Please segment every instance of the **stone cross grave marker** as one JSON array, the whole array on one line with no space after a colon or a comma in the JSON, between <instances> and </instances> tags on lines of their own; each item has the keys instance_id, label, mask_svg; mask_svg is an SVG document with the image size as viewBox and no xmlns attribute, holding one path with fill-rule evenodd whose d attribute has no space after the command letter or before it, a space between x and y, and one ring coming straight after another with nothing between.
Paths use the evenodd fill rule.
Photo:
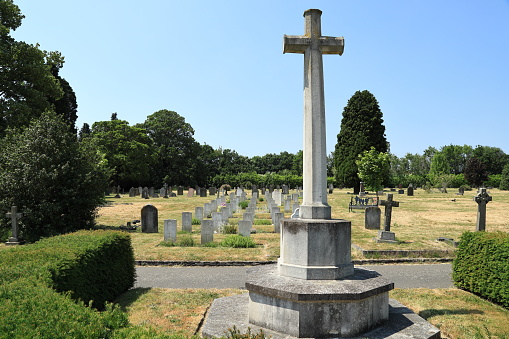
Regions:
<instances>
[{"instance_id":1,"label":"stone cross grave marker","mask_svg":"<svg viewBox=\"0 0 509 339\"><path fill-rule=\"evenodd\" d=\"M17 208L16 206L12 206L11 208L11 212L6 213L6 217L11 219L12 231L12 235L8 240L7 245L16 245L21 244L24 242L19 240L19 227L18 222L20 218L22 218L23 214L17 212Z\"/></svg>"},{"instance_id":2,"label":"stone cross grave marker","mask_svg":"<svg viewBox=\"0 0 509 339\"><path fill-rule=\"evenodd\" d=\"M344 37L335 37L321 36L321 11L317 9L311 9L305 12L305 34L300 36L284 35L283 53L295 53L304 54L304 116L303 173L304 196L302 205L300 209L300 218L305 219L331 219L331 209L327 202L326 136L322 54L335 54L342 55L344 48Z\"/></svg>"},{"instance_id":3,"label":"stone cross grave marker","mask_svg":"<svg viewBox=\"0 0 509 339\"><path fill-rule=\"evenodd\" d=\"M486 206L489 201L492 201L492 196L488 195L486 188L480 188L477 195L474 197L474 201L478 204L478 208L476 226L476 231L485 231L486 225Z\"/></svg>"},{"instance_id":4,"label":"stone cross grave marker","mask_svg":"<svg viewBox=\"0 0 509 339\"><path fill-rule=\"evenodd\" d=\"M387 193L387 200L381 200L380 204L385 207L384 216L385 214L384 230L379 232L377 242L395 242L395 236L394 232L391 232L390 229L392 213L392 207L399 207L399 202L393 200L393 193Z\"/></svg>"}]
</instances>

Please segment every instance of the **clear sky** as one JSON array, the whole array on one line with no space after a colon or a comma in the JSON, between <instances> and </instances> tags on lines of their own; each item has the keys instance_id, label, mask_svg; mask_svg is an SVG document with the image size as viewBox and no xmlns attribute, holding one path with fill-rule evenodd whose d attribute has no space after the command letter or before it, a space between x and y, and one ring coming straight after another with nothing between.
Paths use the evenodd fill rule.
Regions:
<instances>
[{"instance_id":1,"label":"clear sky","mask_svg":"<svg viewBox=\"0 0 509 339\"><path fill-rule=\"evenodd\" d=\"M327 135L327 152L332 151L337 141L343 110L349 98L358 90L369 90L379 102L392 152L400 157L408 153L422 153L428 146L439 147L452 144L481 145L499 147L509 154L509 0L379 0L349 1L259 0L255 1L163 0L14 0L26 17L22 25L13 35L17 40L40 44L42 49L62 52L66 62L60 73L70 84L76 93L78 102L78 127L98 121L109 120L113 112L133 125L144 121L147 116L161 109L175 110L194 128L196 140L216 148L232 149L248 157L286 151L295 153L302 148L303 80L303 55L282 53L282 35L301 35L304 31L303 11L310 8L322 9L322 35L345 37L344 56L324 55L324 65Z\"/></svg>"}]
</instances>

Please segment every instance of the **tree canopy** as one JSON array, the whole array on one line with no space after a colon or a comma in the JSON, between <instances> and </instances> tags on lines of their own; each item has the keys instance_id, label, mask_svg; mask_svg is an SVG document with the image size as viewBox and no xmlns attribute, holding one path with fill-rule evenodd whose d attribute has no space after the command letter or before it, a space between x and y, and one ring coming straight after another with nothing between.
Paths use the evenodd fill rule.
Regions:
<instances>
[{"instance_id":1,"label":"tree canopy","mask_svg":"<svg viewBox=\"0 0 509 339\"><path fill-rule=\"evenodd\" d=\"M27 241L34 241L44 237L90 227L94 224L95 215L97 207L104 202L104 192L107 186L108 171L103 156L92 149L78 143L75 135L70 132L67 124L53 112L48 112L32 122L24 131L9 129L6 137L1 141L0 156L0 209L4 211L15 205L23 213L21 234ZM6 218L0 218L0 225L5 229L9 228Z\"/></svg>"},{"instance_id":2,"label":"tree canopy","mask_svg":"<svg viewBox=\"0 0 509 339\"><path fill-rule=\"evenodd\" d=\"M356 192L359 190L359 184L358 169L356 163L359 154L365 151L369 151L372 146L379 152L388 152L388 143L385 136L385 127L383 124L383 115L379 107L378 101L368 90L357 91L349 100L343 111L343 116L340 131L337 137L337 142L334 154L335 176L336 183L341 186L348 187L353 187Z\"/></svg>"}]
</instances>

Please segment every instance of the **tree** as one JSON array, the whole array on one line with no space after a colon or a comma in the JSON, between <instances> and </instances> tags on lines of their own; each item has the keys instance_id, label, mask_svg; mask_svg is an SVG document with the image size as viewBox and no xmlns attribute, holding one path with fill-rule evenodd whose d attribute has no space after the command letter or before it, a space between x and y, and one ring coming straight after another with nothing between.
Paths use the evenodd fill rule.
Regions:
<instances>
[{"instance_id":1,"label":"tree","mask_svg":"<svg viewBox=\"0 0 509 339\"><path fill-rule=\"evenodd\" d=\"M489 175L497 174L501 174L505 165L509 162L509 157L504 151L497 147L483 146L477 145L473 151L472 156L480 160L486 166L486 170Z\"/></svg>"},{"instance_id":2,"label":"tree","mask_svg":"<svg viewBox=\"0 0 509 339\"><path fill-rule=\"evenodd\" d=\"M88 137L91 135L91 131L90 127L88 123L84 123L78 134L78 139L79 141L83 141L83 139Z\"/></svg>"},{"instance_id":3,"label":"tree","mask_svg":"<svg viewBox=\"0 0 509 339\"><path fill-rule=\"evenodd\" d=\"M56 99L52 97L48 97L48 101L52 104L56 113L61 116L64 121L69 125L71 131L76 134L77 130L75 125L77 118L77 104L76 97L75 93L69 83L63 78L58 74L63 64L58 64L51 67L51 71L53 75L58 82L63 92L62 98Z\"/></svg>"},{"instance_id":4,"label":"tree","mask_svg":"<svg viewBox=\"0 0 509 339\"><path fill-rule=\"evenodd\" d=\"M110 184L126 187L136 186L149 183L150 168L154 160L154 154L151 146L152 144L144 129L130 125L126 120L115 120L95 122L92 126L91 136L82 140L96 147L103 153L107 161L108 165L112 170L110 180Z\"/></svg>"},{"instance_id":5,"label":"tree","mask_svg":"<svg viewBox=\"0 0 509 339\"><path fill-rule=\"evenodd\" d=\"M294 158L292 168L293 170L296 175L301 176L303 175L303 151L301 150L299 150L296 154Z\"/></svg>"},{"instance_id":6,"label":"tree","mask_svg":"<svg viewBox=\"0 0 509 339\"><path fill-rule=\"evenodd\" d=\"M387 181L390 170L390 157L388 153L379 152L372 146L369 151L365 151L361 154L359 154L356 164L359 170L358 175L361 180L365 183L367 188L376 191L383 189L383 183Z\"/></svg>"},{"instance_id":7,"label":"tree","mask_svg":"<svg viewBox=\"0 0 509 339\"><path fill-rule=\"evenodd\" d=\"M63 93L58 80L52 75L51 68L55 65L63 65L63 58L59 53L42 51L38 45L31 45L20 41L16 41L10 36L10 32L16 30L24 17L17 6L13 4L12 0L1 0L0 5L0 123L0 135L3 135L7 127L14 127L28 126L31 119L39 117L44 111L52 109L52 101L60 99Z\"/></svg>"},{"instance_id":8,"label":"tree","mask_svg":"<svg viewBox=\"0 0 509 339\"><path fill-rule=\"evenodd\" d=\"M360 181L358 175L358 169L356 163L359 154L374 147L376 151L386 153L389 147L385 134L385 128L383 124L383 115L376 99L368 90L358 91L349 99L346 107L344 109L340 132L337 137L338 141L335 148L334 161L336 171L335 176L336 183L341 186L348 187L353 187L355 192L358 192Z\"/></svg>"},{"instance_id":9,"label":"tree","mask_svg":"<svg viewBox=\"0 0 509 339\"><path fill-rule=\"evenodd\" d=\"M200 150L196 159L195 166L194 177L198 186L204 187L210 183L212 178L220 173L219 168L219 159L221 154L218 150L214 150L210 145L205 144L200 146Z\"/></svg>"},{"instance_id":10,"label":"tree","mask_svg":"<svg viewBox=\"0 0 509 339\"><path fill-rule=\"evenodd\" d=\"M502 176L499 187L500 190L509 190L509 164L506 164L502 172Z\"/></svg>"},{"instance_id":11,"label":"tree","mask_svg":"<svg viewBox=\"0 0 509 339\"><path fill-rule=\"evenodd\" d=\"M137 126L146 130L148 137L152 140L156 157L156 161L151 174L151 179L153 184L162 185L164 181L171 185L195 185L196 181L194 174L196 163L196 159L200 152L200 146L194 139L194 130L189 123L185 122L185 119L176 112L164 109L156 112L148 116L144 123Z\"/></svg>"},{"instance_id":12,"label":"tree","mask_svg":"<svg viewBox=\"0 0 509 339\"><path fill-rule=\"evenodd\" d=\"M21 228L21 234L27 241L35 241L40 238L90 227L94 224L97 209L104 201L104 191L107 186L108 173L105 160L97 151L79 143L74 134L70 132L67 124L53 112L48 112L32 122L24 131L8 130L6 138L2 141L0 157L0 209L7 212L13 204L23 213ZM11 228L5 218L0 218L0 225L5 229Z\"/></svg>"},{"instance_id":13,"label":"tree","mask_svg":"<svg viewBox=\"0 0 509 339\"><path fill-rule=\"evenodd\" d=\"M466 181L472 186L477 187L481 187L483 183L488 180L488 173L486 169L486 165L479 159L474 157L470 157L467 161L465 166L464 175Z\"/></svg>"}]
</instances>

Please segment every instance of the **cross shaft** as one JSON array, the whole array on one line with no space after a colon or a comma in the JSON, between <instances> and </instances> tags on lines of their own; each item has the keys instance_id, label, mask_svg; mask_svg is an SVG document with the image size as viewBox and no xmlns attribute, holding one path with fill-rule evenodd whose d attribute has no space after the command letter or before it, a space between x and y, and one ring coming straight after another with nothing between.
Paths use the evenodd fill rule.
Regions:
<instances>
[{"instance_id":1,"label":"cross shaft","mask_svg":"<svg viewBox=\"0 0 509 339\"><path fill-rule=\"evenodd\" d=\"M327 201L326 137L322 54L343 54L344 38L328 37L321 36L321 11L317 9L310 9L304 12L305 22L305 36L284 36L283 53L295 53L304 54L304 134L303 157L303 200L300 210L300 217L304 219L331 219L331 211Z\"/></svg>"}]
</instances>

